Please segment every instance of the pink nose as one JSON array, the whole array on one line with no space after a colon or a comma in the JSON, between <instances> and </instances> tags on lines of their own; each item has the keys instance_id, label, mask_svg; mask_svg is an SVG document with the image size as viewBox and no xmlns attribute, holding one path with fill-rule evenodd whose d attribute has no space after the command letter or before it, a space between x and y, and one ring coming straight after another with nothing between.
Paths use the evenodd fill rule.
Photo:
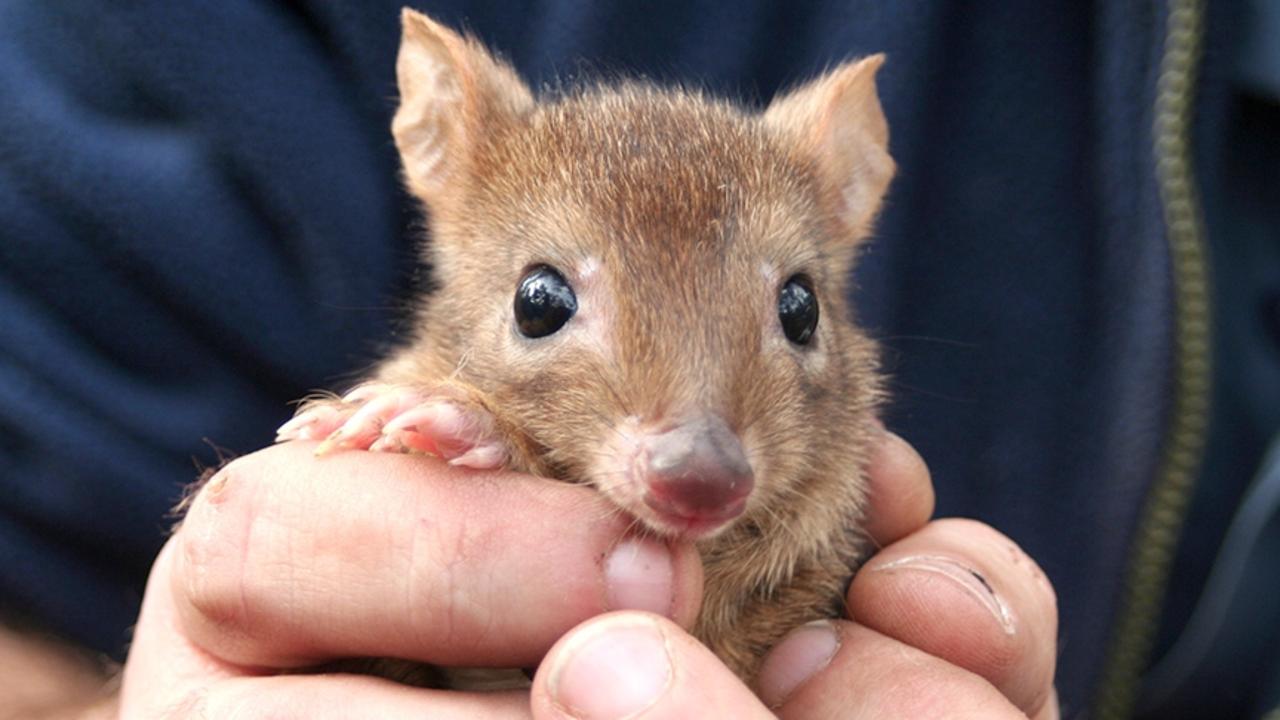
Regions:
<instances>
[{"instance_id":1,"label":"pink nose","mask_svg":"<svg viewBox=\"0 0 1280 720\"><path fill-rule=\"evenodd\" d=\"M667 432L649 438L645 443L648 454L647 472L644 479L647 487L645 501L654 511L688 520L728 520L741 513L754 484L753 472L736 434L718 416L708 415L690 420Z\"/></svg>"}]
</instances>

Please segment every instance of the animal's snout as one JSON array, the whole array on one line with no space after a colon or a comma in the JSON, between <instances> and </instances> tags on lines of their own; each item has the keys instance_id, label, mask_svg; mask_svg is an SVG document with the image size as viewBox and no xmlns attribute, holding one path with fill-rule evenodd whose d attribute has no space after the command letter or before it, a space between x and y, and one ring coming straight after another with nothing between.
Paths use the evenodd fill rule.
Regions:
<instances>
[{"instance_id":1,"label":"animal's snout","mask_svg":"<svg viewBox=\"0 0 1280 720\"><path fill-rule=\"evenodd\" d=\"M645 445L647 460L644 478L646 504L667 520L697 526L715 526L740 515L754 486L754 474L738 437L720 417L713 415L704 415L681 423L672 429L647 438Z\"/></svg>"}]
</instances>

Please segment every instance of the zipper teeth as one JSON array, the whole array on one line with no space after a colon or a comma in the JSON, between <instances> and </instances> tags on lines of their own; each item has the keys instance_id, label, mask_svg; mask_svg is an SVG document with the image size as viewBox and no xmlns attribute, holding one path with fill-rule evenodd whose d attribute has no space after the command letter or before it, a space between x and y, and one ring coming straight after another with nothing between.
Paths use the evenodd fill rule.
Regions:
<instances>
[{"instance_id":1,"label":"zipper teeth","mask_svg":"<svg viewBox=\"0 0 1280 720\"><path fill-rule=\"evenodd\" d=\"M1136 533L1125 589L1094 715L1101 720L1119 720L1133 715L1141 676L1153 647L1173 556L1204 449L1210 395L1210 315L1207 261L1198 197L1192 170L1191 128L1203 19L1203 0L1170 0L1164 47L1157 87L1154 124L1156 173L1169 242L1175 295L1175 349L1172 408L1158 477L1149 493Z\"/></svg>"}]
</instances>

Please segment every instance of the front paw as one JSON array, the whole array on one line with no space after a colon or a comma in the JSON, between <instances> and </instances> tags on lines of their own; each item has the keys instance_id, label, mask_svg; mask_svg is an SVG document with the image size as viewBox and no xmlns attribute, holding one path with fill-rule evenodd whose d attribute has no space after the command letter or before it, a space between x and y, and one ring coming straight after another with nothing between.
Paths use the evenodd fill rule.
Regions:
<instances>
[{"instance_id":1,"label":"front paw","mask_svg":"<svg viewBox=\"0 0 1280 720\"><path fill-rule=\"evenodd\" d=\"M277 431L277 442L299 439L320 441L315 454L322 455L341 449L358 449L378 452L425 453L443 458L451 464L479 469L492 469L505 466L510 458L508 444L501 436L492 415L472 393L460 385L446 383L430 387L419 387L373 383L360 386L343 397L310 401L301 406L295 416Z\"/></svg>"}]
</instances>

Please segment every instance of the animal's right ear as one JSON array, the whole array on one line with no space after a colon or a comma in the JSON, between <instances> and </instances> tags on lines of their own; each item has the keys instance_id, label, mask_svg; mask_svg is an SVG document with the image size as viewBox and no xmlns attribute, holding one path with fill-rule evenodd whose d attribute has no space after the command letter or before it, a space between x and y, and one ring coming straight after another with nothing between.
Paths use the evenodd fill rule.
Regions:
<instances>
[{"instance_id":1,"label":"animal's right ear","mask_svg":"<svg viewBox=\"0 0 1280 720\"><path fill-rule=\"evenodd\" d=\"M435 204L466 170L481 134L526 114L534 105L533 95L510 66L494 57L475 38L465 37L407 7L402 12L402 40L396 66L400 103L391 126L410 190L428 204Z\"/></svg>"}]
</instances>

